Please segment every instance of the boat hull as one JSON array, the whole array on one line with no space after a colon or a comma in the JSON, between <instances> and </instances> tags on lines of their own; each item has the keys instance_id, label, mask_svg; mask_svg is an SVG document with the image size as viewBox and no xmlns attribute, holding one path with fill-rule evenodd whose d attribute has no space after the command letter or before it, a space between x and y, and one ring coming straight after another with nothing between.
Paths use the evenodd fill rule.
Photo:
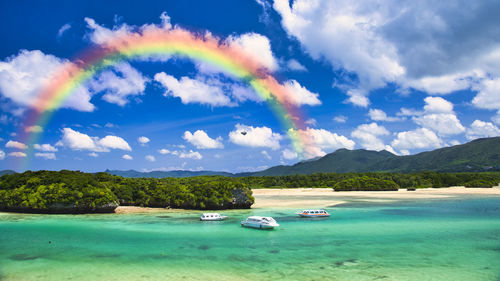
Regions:
<instances>
[{"instance_id":1,"label":"boat hull","mask_svg":"<svg viewBox=\"0 0 500 281\"><path fill-rule=\"evenodd\" d=\"M299 213L297 214L301 217L313 218L324 217L328 217L331 215L327 214L313 214L315 215L311 214L305 214Z\"/></svg>"},{"instance_id":2,"label":"boat hull","mask_svg":"<svg viewBox=\"0 0 500 281\"><path fill-rule=\"evenodd\" d=\"M224 216L223 217L213 218L200 218L201 221L221 221L226 219L228 217Z\"/></svg>"},{"instance_id":3,"label":"boat hull","mask_svg":"<svg viewBox=\"0 0 500 281\"><path fill-rule=\"evenodd\" d=\"M274 225L263 224L249 223L243 222L242 221L241 226L250 228L263 229L273 229L275 227L279 226L278 224Z\"/></svg>"}]
</instances>

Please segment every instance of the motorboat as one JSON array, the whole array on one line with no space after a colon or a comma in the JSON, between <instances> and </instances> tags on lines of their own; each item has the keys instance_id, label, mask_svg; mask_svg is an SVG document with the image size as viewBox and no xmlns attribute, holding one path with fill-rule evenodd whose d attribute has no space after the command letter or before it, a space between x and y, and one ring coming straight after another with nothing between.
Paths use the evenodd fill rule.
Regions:
<instances>
[{"instance_id":1,"label":"motorboat","mask_svg":"<svg viewBox=\"0 0 500 281\"><path fill-rule=\"evenodd\" d=\"M222 216L218 213L204 213L200 216L200 220L203 221L218 221L223 220L227 218L227 216Z\"/></svg>"},{"instance_id":2,"label":"motorboat","mask_svg":"<svg viewBox=\"0 0 500 281\"><path fill-rule=\"evenodd\" d=\"M249 216L246 220L241 222L242 227L248 227L262 229L272 229L279 226L279 224L271 217Z\"/></svg>"},{"instance_id":3,"label":"motorboat","mask_svg":"<svg viewBox=\"0 0 500 281\"><path fill-rule=\"evenodd\" d=\"M298 215L302 217L310 217L308 218L315 217L327 217L331 215L326 211L321 209L317 210L304 210L301 212L295 213Z\"/></svg>"}]
</instances>

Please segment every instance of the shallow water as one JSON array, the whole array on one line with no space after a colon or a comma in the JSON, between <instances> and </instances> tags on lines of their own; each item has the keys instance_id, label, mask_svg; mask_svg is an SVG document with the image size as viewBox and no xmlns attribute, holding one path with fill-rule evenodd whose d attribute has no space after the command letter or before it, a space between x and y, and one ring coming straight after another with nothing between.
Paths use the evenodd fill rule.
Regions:
<instances>
[{"instance_id":1,"label":"shallow water","mask_svg":"<svg viewBox=\"0 0 500 281\"><path fill-rule=\"evenodd\" d=\"M297 209L258 209L220 212L231 216L228 220L221 222L202 222L198 220L200 212L172 212L150 214L108 215L41 215L0 213L0 280L177 280L181 279L212 280L397 280L500 280L500 198L496 198L437 200L391 203L355 203L327 208L333 217L321 219L298 218L294 214ZM269 231L242 228L238 223L249 215L271 215L282 225L278 229Z\"/></svg>"}]
</instances>

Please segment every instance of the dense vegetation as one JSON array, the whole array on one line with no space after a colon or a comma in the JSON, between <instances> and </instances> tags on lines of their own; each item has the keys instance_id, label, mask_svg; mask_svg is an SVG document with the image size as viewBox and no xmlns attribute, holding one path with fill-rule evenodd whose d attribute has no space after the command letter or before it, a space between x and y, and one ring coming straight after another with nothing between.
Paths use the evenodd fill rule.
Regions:
<instances>
[{"instance_id":1,"label":"dense vegetation","mask_svg":"<svg viewBox=\"0 0 500 281\"><path fill-rule=\"evenodd\" d=\"M395 182L391 180L387 180L376 178L361 176L362 177L357 177L344 180L337 183L333 187L335 191L363 191L367 190L374 191L397 191L399 188Z\"/></svg>"},{"instance_id":2,"label":"dense vegetation","mask_svg":"<svg viewBox=\"0 0 500 281\"><path fill-rule=\"evenodd\" d=\"M292 188L305 187L334 188L336 184L346 180L362 181L365 177L373 179L387 180L396 184L398 188L406 189L409 188L437 188L453 186L460 186L469 185L479 180L487 182L490 187L496 185L500 182L500 172L466 173L449 173L425 172L405 174L399 173L383 173L373 172L371 173L319 173L308 175L300 175L278 176L250 177L240 178L241 181L247 184L252 188ZM374 190L364 185L361 190Z\"/></svg>"},{"instance_id":3,"label":"dense vegetation","mask_svg":"<svg viewBox=\"0 0 500 281\"><path fill-rule=\"evenodd\" d=\"M426 172L406 174L396 173L346 173L342 174L324 173L305 175L250 177L241 177L205 176L185 178L125 178L104 173L94 174L64 170L59 172L47 171L29 172L0 176L0 210L31 212L66 213L111 212L119 205L203 209L249 208L255 202L250 188L296 188L300 187L331 188L337 191L363 190L376 191L396 190L400 188L435 188L464 185L468 187L490 187L500 183L500 172L472 173L448 173Z\"/></svg>"},{"instance_id":4,"label":"dense vegetation","mask_svg":"<svg viewBox=\"0 0 500 281\"><path fill-rule=\"evenodd\" d=\"M250 189L243 183L219 176L207 177L183 178L179 179L173 178L158 179L152 178L125 178L104 173L94 174L63 170L59 172L47 171L29 172L0 176L0 210L6 210L32 212L67 213L106 212L113 211L119 204L124 205L179 208L208 209L249 208L254 202Z\"/></svg>"}]
</instances>

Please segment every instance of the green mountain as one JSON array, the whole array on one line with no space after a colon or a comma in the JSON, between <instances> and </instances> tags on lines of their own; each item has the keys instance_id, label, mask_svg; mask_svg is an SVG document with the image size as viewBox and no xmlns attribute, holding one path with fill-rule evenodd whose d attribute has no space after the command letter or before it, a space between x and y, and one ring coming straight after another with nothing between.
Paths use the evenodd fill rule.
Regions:
<instances>
[{"instance_id":1,"label":"green mountain","mask_svg":"<svg viewBox=\"0 0 500 281\"><path fill-rule=\"evenodd\" d=\"M500 137L477 139L465 144L442 148L431 151L408 156L398 156L384 150L379 152L360 149L354 150L340 149L316 160L300 162L290 166L276 166L260 172L254 173L253 176L273 176L298 174L327 173L370 172L382 171L391 172L400 172L405 173L423 171L458 172L471 172L493 170L500 170Z\"/></svg>"},{"instance_id":2,"label":"green mountain","mask_svg":"<svg viewBox=\"0 0 500 281\"><path fill-rule=\"evenodd\" d=\"M218 175L230 177L234 177L234 174L225 172L205 171L186 171L182 170L170 171L159 171L145 172L141 172L134 170L123 171L117 170L107 170L104 172L114 175L131 178L147 177L148 178L164 178L168 177L179 178L199 176L207 176Z\"/></svg>"},{"instance_id":3,"label":"green mountain","mask_svg":"<svg viewBox=\"0 0 500 281\"><path fill-rule=\"evenodd\" d=\"M384 150L379 152L361 149L355 150L340 149L321 158L299 162L290 166L275 166L260 172L234 174L225 172L205 171L164 171L142 172L131 170L125 171L109 170L105 172L125 177L151 177L155 178L176 177L187 177L213 175L220 175L230 177L261 176L272 176L319 173L382 172L398 172L405 173L425 171L454 172L472 172L500 170L500 137L477 139L468 143L407 156L398 156Z\"/></svg>"},{"instance_id":4,"label":"green mountain","mask_svg":"<svg viewBox=\"0 0 500 281\"><path fill-rule=\"evenodd\" d=\"M0 176L5 175L15 174L16 172L12 170L0 170Z\"/></svg>"}]
</instances>

